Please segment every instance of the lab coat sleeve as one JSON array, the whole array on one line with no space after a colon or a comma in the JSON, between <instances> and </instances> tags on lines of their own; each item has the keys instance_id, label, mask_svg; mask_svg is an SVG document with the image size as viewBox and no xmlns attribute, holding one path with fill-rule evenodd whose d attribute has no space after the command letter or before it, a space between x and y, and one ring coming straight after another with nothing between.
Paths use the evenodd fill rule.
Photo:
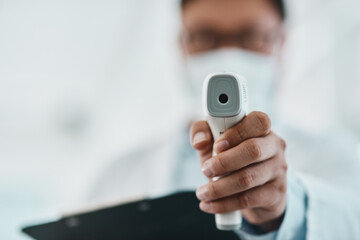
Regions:
<instances>
[{"instance_id":1,"label":"lab coat sleeve","mask_svg":"<svg viewBox=\"0 0 360 240\"><path fill-rule=\"evenodd\" d=\"M239 231L235 231L239 237L244 240L275 240L282 239L301 240L305 239L306 227L306 219L307 197L304 188L300 182L289 172L288 179L287 204L284 219L281 226L279 230L264 234L260 229L255 226L250 224L244 219L242 227Z\"/></svg>"},{"instance_id":2,"label":"lab coat sleeve","mask_svg":"<svg viewBox=\"0 0 360 240\"><path fill-rule=\"evenodd\" d=\"M304 239L309 240L317 240L321 239L332 240L346 239L347 240L360 239L360 201L358 195L343 191L313 177L303 175L299 175L299 178L295 177L293 173L289 173L288 182L287 206L283 222L278 231L272 232L267 234L263 234L248 230L249 228L244 227L240 230L236 232L242 240L298 240Z\"/></svg>"},{"instance_id":3,"label":"lab coat sleeve","mask_svg":"<svg viewBox=\"0 0 360 240\"><path fill-rule=\"evenodd\" d=\"M316 240L320 239L333 240L343 239L345 240L360 239L360 204L359 193L360 189L353 193L343 191L337 187L334 187L319 180L313 177L299 175L304 186L308 196L308 204L306 216L307 220L306 240Z\"/></svg>"}]
</instances>

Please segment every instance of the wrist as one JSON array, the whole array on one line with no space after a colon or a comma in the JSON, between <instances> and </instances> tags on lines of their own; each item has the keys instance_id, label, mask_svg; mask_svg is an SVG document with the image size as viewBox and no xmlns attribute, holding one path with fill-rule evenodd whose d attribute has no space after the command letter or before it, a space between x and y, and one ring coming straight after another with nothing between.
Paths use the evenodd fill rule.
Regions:
<instances>
[{"instance_id":1,"label":"wrist","mask_svg":"<svg viewBox=\"0 0 360 240\"><path fill-rule=\"evenodd\" d=\"M262 224L257 225L258 228L261 229L262 232L265 233L271 232L279 229L283 221L285 215L285 211L283 214L275 219L268 221Z\"/></svg>"}]
</instances>

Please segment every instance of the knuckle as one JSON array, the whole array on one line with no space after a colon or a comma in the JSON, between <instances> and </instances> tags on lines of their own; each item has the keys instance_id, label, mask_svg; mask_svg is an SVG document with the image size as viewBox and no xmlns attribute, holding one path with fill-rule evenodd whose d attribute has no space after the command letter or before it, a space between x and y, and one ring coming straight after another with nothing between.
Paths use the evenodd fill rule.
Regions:
<instances>
[{"instance_id":1,"label":"knuckle","mask_svg":"<svg viewBox=\"0 0 360 240\"><path fill-rule=\"evenodd\" d=\"M212 183L209 183L209 191L207 195L207 197L211 198L212 199L216 199L220 197L219 193L214 183L210 182Z\"/></svg>"},{"instance_id":2,"label":"knuckle","mask_svg":"<svg viewBox=\"0 0 360 240\"><path fill-rule=\"evenodd\" d=\"M282 168L286 173L288 169L288 165L286 161L284 161L284 163L282 164Z\"/></svg>"},{"instance_id":3,"label":"knuckle","mask_svg":"<svg viewBox=\"0 0 360 240\"><path fill-rule=\"evenodd\" d=\"M283 194L286 193L287 189L287 185L286 182L282 182L284 183L279 184L278 191Z\"/></svg>"},{"instance_id":4,"label":"knuckle","mask_svg":"<svg viewBox=\"0 0 360 240\"><path fill-rule=\"evenodd\" d=\"M268 134L270 132L271 126L271 121L269 117L266 113L261 112L257 112L256 116L256 120L261 130L264 134Z\"/></svg>"},{"instance_id":5,"label":"knuckle","mask_svg":"<svg viewBox=\"0 0 360 240\"><path fill-rule=\"evenodd\" d=\"M260 145L256 139L252 139L250 140L249 140L247 148L248 153L251 158L256 160L262 157L262 153Z\"/></svg>"},{"instance_id":6,"label":"knuckle","mask_svg":"<svg viewBox=\"0 0 360 240\"><path fill-rule=\"evenodd\" d=\"M253 174L249 173L249 171L248 170L244 170L240 176L238 180L238 184L240 188L244 189L248 189L249 188L253 185L254 179L254 178Z\"/></svg>"},{"instance_id":7,"label":"knuckle","mask_svg":"<svg viewBox=\"0 0 360 240\"><path fill-rule=\"evenodd\" d=\"M217 173L218 172L224 173L227 172L227 168L226 159L220 154L215 157L215 166L214 170L216 175Z\"/></svg>"},{"instance_id":8,"label":"knuckle","mask_svg":"<svg viewBox=\"0 0 360 240\"><path fill-rule=\"evenodd\" d=\"M217 213L221 213L225 212L225 206L220 202L215 202L212 204L213 212Z\"/></svg>"},{"instance_id":9,"label":"knuckle","mask_svg":"<svg viewBox=\"0 0 360 240\"><path fill-rule=\"evenodd\" d=\"M241 141L243 141L246 137L244 135L244 129L240 127L242 126L240 124L236 126L235 129L234 134L236 134L236 137Z\"/></svg>"},{"instance_id":10,"label":"knuckle","mask_svg":"<svg viewBox=\"0 0 360 240\"><path fill-rule=\"evenodd\" d=\"M287 181L286 174L285 175L284 173L282 177L277 185L277 190L281 193L283 194L286 193L287 189Z\"/></svg>"},{"instance_id":11,"label":"knuckle","mask_svg":"<svg viewBox=\"0 0 360 240\"><path fill-rule=\"evenodd\" d=\"M281 149L285 151L287 146L286 141L284 139L280 138L280 141L279 139L280 143Z\"/></svg>"},{"instance_id":12,"label":"knuckle","mask_svg":"<svg viewBox=\"0 0 360 240\"><path fill-rule=\"evenodd\" d=\"M250 201L248 196L246 195L248 194L243 194L238 196L238 200L240 208L241 209L245 209L249 208L250 204Z\"/></svg>"}]
</instances>

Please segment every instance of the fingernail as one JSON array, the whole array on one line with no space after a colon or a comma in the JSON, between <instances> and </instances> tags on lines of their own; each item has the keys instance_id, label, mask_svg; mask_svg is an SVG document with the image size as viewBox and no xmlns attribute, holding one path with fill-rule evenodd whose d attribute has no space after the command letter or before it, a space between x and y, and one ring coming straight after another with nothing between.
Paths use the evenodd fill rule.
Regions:
<instances>
[{"instance_id":1,"label":"fingernail","mask_svg":"<svg viewBox=\"0 0 360 240\"><path fill-rule=\"evenodd\" d=\"M201 169L204 175L209 178L213 176L213 172L210 168L210 164L207 160L203 165L202 169Z\"/></svg>"},{"instance_id":2,"label":"fingernail","mask_svg":"<svg viewBox=\"0 0 360 240\"><path fill-rule=\"evenodd\" d=\"M211 203L209 202L201 202L200 204L200 208L204 211L210 211L211 209Z\"/></svg>"},{"instance_id":3,"label":"fingernail","mask_svg":"<svg viewBox=\"0 0 360 240\"><path fill-rule=\"evenodd\" d=\"M205 141L208 140L207 134L204 132L200 132L196 133L193 139L193 145L196 145L197 144Z\"/></svg>"},{"instance_id":4,"label":"fingernail","mask_svg":"<svg viewBox=\"0 0 360 240\"><path fill-rule=\"evenodd\" d=\"M214 149L215 147L215 150L217 153L222 152L228 149L230 146L229 142L227 140L223 140L215 144Z\"/></svg>"},{"instance_id":5,"label":"fingernail","mask_svg":"<svg viewBox=\"0 0 360 240\"><path fill-rule=\"evenodd\" d=\"M206 198L207 187L206 186L202 186L198 188L196 192L196 195L199 200L205 200Z\"/></svg>"}]
</instances>

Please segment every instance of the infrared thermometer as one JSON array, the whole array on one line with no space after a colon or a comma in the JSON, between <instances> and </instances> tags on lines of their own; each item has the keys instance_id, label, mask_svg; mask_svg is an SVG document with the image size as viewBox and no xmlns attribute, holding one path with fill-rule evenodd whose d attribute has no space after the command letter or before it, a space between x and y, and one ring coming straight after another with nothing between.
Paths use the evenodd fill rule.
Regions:
<instances>
[{"instance_id":1,"label":"infrared thermometer","mask_svg":"<svg viewBox=\"0 0 360 240\"><path fill-rule=\"evenodd\" d=\"M221 73L210 74L205 80L203 87L203 110L213 135L214 141L216 141L225 131L238 123L246 116L248 109L248 96L246 82L245 78L237 74L228 72L223 72ZM221 230L235 230L241 227L242 218L240 210L224 214L216 214L215 217L217 228ZM213 181L217 181L221 176L213 178Z\"/></svg>"}]
</instances>

